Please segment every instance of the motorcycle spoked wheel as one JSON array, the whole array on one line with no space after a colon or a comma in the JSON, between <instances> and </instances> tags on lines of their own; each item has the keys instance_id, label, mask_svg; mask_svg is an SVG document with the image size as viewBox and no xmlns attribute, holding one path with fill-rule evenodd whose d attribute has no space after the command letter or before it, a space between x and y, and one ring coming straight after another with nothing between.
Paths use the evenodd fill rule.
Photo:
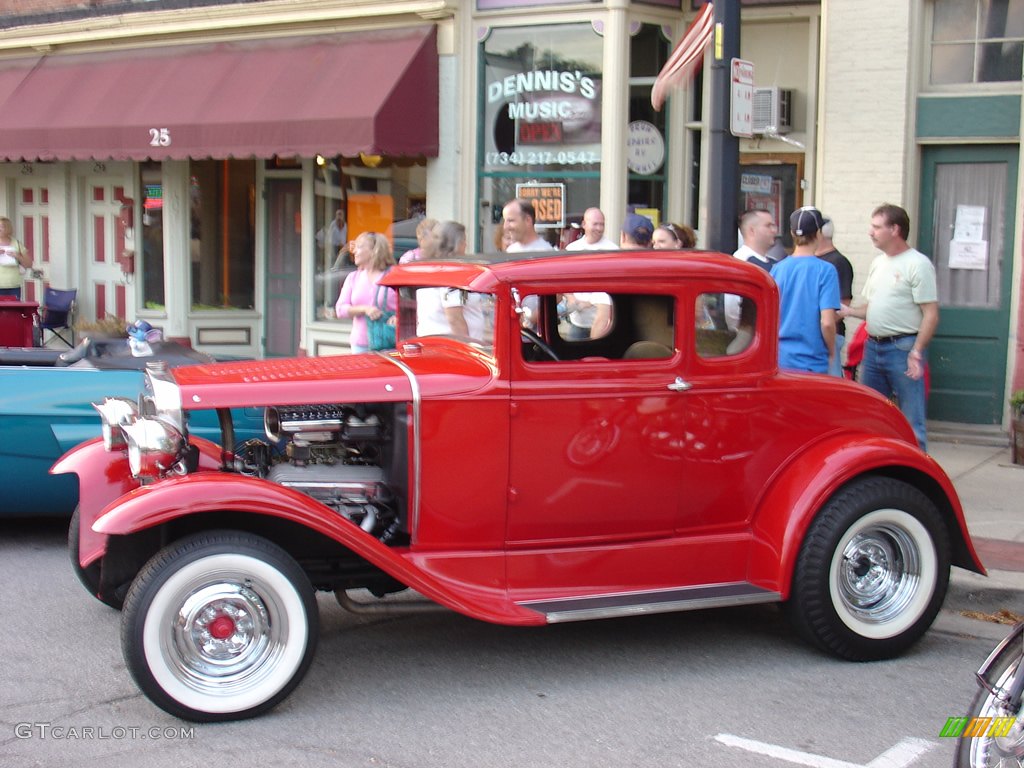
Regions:
<instances>
[{"instance_id":1,"label":"motorcycle spoked wheel","mask_svg":"<svg viewBox=\"0 0 1024 768\"><path fill-rule=\"evenodd\" d=\"M962 736L958 739L955 763L955 768L1018 768L1024 764L1024 708L1013 713L1007 706L1000 696L1009 690L1015 677L1024 673L1024 647L1019 639L1005 647L993 662L986 677L992 686L994 693L981 686L970 707L967 718L1015 718L1013 725L1004 735L991 735L989 725L979 736ZM1003 731L996 725L994 731Z\"/></svg>"}]
</instances>

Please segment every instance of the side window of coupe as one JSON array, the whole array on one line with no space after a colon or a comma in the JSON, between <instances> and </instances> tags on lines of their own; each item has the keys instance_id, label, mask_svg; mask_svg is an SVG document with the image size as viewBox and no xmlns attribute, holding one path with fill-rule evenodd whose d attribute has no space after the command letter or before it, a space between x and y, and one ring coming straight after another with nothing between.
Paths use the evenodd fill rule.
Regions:
<instances>
[{"instance_id":1,"label":"side window of coupe","mask_svg":"<svg viewBox=\"0 0 1024 768\"><path fill-rule=\"evenodd\" d=\"M706 359L732 356L740 354L751 345L756 329L757 307L755 301L749 297L730 293L703 293L698 296L695 307L696 348L699 356Z\"/></svg>"},{"instance_id":2,"label":"side window of coupe","mask_svg":"<svg viewBox=\"0 0 1024 768\"><path fill-rule=\"evenodd\" d=\"M588 339L600 339L607 336L611 330L614 319L614 303L611 294L600 292L579 292L562 294L558 304L559 319L558 332L562 339L573 341Z\"/></svg>"},{"instance_id":3,"label":"side window of coupe","mask_svg":"<svg viewBox=\"0 0 1024 768\"><path fill-rule=\"evenodd\" d=\"M548 362L571 361L596 362L615 360L670 359L676 352L675 296L660 294L632 294L580 291L554 294L527 294L522 297L520 314L523 358L527 362Z\"/></svg>"}]
</instances>

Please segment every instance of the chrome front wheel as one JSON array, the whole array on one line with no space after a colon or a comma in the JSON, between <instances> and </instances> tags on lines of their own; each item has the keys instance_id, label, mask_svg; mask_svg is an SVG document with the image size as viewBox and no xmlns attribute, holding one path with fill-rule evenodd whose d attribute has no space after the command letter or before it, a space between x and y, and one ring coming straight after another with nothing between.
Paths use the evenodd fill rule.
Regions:
<instances>
[{"instance_id":1,"label":"chrome front wheel","mask_svg":"<svg viewBox=\"0 0 1024 768\"><path fill-rule=\"evenodd\" d=\"M829 583L832 600L839 617L848 628L866 637L882 639L896 635L910 627L922 614L929 601L936 582L937 559L935 550L927 531L920 521L903 511L895 509L882 509L869 514L860 519L841 536L842 546L836 548L831 562Z\"/></svg>"},{"instance_id":2,"label":"chrome front wheel","mask_svg":"<svg viewBox=\"0 0 1024 768\"><path fill-rule=\"evenodd\" d=\"M241 719L266 711L287 696L299 682L311 662L316 643L318 616L312 588L298 564L278 546L250 534L220 532L197 535L177 542L156 555L140 572L126 598L122 628L122 648L127 665L140 688L154 703L175 716L198 721Z\"/></svg>"}]
</instances>

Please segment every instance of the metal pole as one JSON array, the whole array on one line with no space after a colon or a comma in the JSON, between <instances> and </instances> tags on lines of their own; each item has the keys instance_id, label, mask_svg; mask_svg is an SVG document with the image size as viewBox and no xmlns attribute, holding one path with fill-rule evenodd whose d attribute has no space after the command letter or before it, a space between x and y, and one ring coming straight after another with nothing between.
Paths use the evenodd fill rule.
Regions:
<instances>
[{"instance_id":1,"label":"metal pole","mask_svg":"<svg viewBox=\"0 0 1024 768\"><path fill-rule=\"evenodd\" d=\"M737 248L737 231L739 184L739 139L730 133L731 62L740 55L740 0L713 0L713 18L715 26L712 43L713 49L710 84L709 145L708 244L711 249L731 254Z\"/></svg>"}]
</instances>

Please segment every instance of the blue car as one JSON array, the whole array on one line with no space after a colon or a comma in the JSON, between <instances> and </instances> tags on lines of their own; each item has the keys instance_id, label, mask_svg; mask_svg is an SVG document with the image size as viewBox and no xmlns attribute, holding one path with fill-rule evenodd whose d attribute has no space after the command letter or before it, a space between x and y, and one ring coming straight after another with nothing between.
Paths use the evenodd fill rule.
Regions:
<instances>
[{"instance_id":1,"label":"blue car","mask_svg":"<svg viewBox=\"0 0 1024 768\"><path fill-rule=\"evenodd\" d=\"M64 352L47 348L0 348L0 471L0 515L7 517L70 517L78 502L78 479L72 475L50 475L48 471L59 457L76 445L101 435L101 419L91 404L117 395L135 400L141 390L146 362L163 359L170 367L215 362L213 357L171 342L152 343L152 356L134 357L125 339L85 339L73 349ZM264 435L263 409L249 408L231 411L236 443ZM222 436L215 412L203 412L190 425L190 431L220 444Z\"/></svg>"}]
</instances>

